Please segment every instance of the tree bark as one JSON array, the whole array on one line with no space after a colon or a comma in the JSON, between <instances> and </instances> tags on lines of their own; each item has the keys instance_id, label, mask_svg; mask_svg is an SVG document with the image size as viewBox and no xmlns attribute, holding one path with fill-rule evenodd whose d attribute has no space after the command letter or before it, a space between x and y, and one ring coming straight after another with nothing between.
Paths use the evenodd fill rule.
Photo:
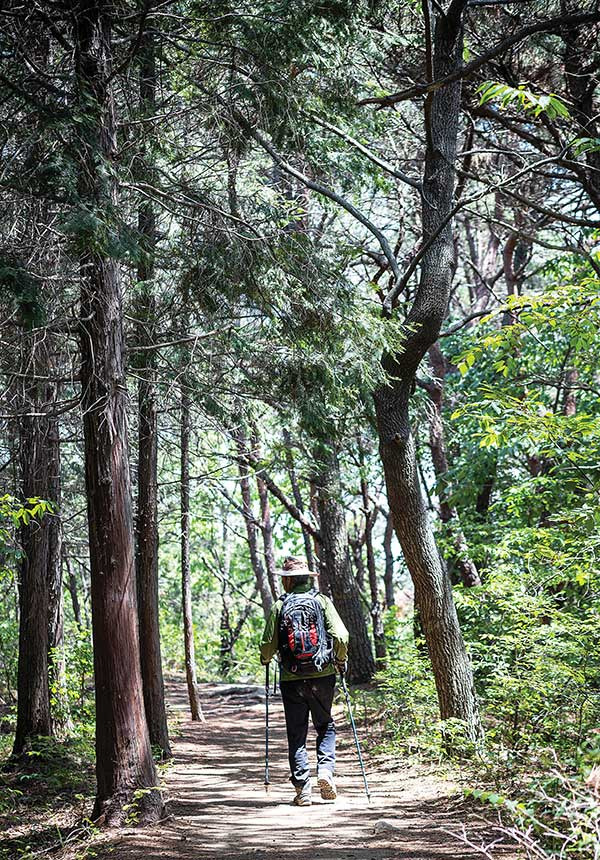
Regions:
<instances>
[{"instance_id":1,"label":"tree bark","mask_svg":"<svg viewBox=\"0 0 600 860\"><path fill-rule=\"evenodd\" d=\"M388 512L386 522L386 527L384 535L384 544L385 566L384 576L385 596L385 603L387 609L395 604L394 581L394 557L392 549L392 541L394 530L393 519L392 515Z\"/></svg>"},{"instance_id":2,"label":"tree bark","mask_svg":"<svg viewBox=\"0 0 600 860\"><path fill-rule=\"evenodd\" d=\"M426 152L422 200L423 239L430 242L422 258L420 282L407 318L406 339L402 353L384 356L383 362L389 381L375 392L377 423L389 503L395 527L413 582L435 680L442 719L457 718L464 721L466 734L474 740L480 736L481 728L471 665L460 630L449 577L438 551L420 486L414 438L411 431L409 405L417 367L428 349L436 340L446 313L454 264L452 225L450 217L454 200L455 164L461 87L458 81L431 92L425 102ZM461 67L463 47L462 13L465 4L454 0L445 16L436 12L428 72L430 79L442 77ZM425 24L429 31L428 13Z\"/></svg>"},{"instance_id":3,"label":"tree bark","mask_svg":"<svg viewBox=\"0 0 600 860\"><path fill-rule=\"evenodd\" d=\"M51 562L52 524L50 513L20 527L20 541L23 554L20 565L19 590L19 644L17 689L18 693L16 731L13 748L13 756L20 756L29 748L37 736L51 736L50 696L49 691L49 611L50 607L49 572ZM24 499L35 498L50 501L52 461L51 422L45 415L22 416L19 424L22 494ZM38 413L47 396L46 385L41 392L35 380L25 380L26 393L23 404L23 412ZM33 340L33 351L44 347Z\"/></svg>"},{"instance_id":4,"label":"tree bark","mask_svg":"<svg viewBox=\"0 0 600 860\"><path fill-rule=\"evenodd\" d=\"M166 713L160 637L159 614L158 523L157 423L155 350L143 351L138 372L138 445L136 543L136 569L141 665L145 710L151 744L160 748L164 759L171 757ZM152 345L155 333L156 305L153 282L155 273L156 221L153 202L144 197L138 207L138 228L140 236L140 260L138 264L138 282L139 297L136 304L137 342L139 346ZM152 115L155 108L156 75L154 38L150 31L142 36L140 78L140 107L143 115ZM139 173L153 175L152 166L143 162Z\"/></svg>"},{"instance_id":5,"label":"tree bark","mask_svg":"<svg viewBox=\"0 0 600 860\"><path fill-rule=\"evenodd\" d=\"M318 491L318 506L320 523L322 562L327 572L327 578L334 603L350 635L348 679L352 683L364 683L370 681L375 671L375 664L365 618L362 611L360 593L351 568L348 539L344 508L340 501L341 487L337 454L333 449L318 452L316 457L318 472L316 480Z\"/></svg>"},{"instance_id":6,"label":"tree bark","mask_svg":"<svg viewBox=\"0 0 600 860\"><path fill-rule=\"evenodd\" d=\"M125 352L120 274L117 262L111 257L99 234L81 252L81 376L91 573L92 618L96 704L96 758L97 792L92 818L116 826L133 814L140 823L159 819L163 809L145 718L140 664L134 564L134 543L126 409L127 399L124 358ZM78 126L80 154L79 191L84 210L103 220L112 221L118 208L113 166L116 158L116 122L110 83L112 51L110 5L82 0L71 5L80 119Z\"/></svg>"},{"instance_id":7,"label":"tree bark","mask_svg":"<svg viewBox=\"0 0 600 860\"><path fill-rule=\"evenodd\" d=\"M190 399L184 387L181 396L181 562L182 584L182 603L186 680L192 721L204 721L197 685L191 587L190 532L191 519L190 506L189 448L191 431L190 408Z\"/></svg>"},{"instance_id":8,"label":"tree bark","mask_svg":"<svg viewBox=\"0 0 600 860\"><path fill-rule=\"evenodd\" d=\"M49 522L49 564L48 568L49 594L48 639L50 649L49 658L49 673L51 689L51 711L52 733L57 736L66 735L73 730L66 689L66 665L64 649L64 617L62 532L61 505L61 470L59 422L57 416L50 416L48 420L49 428L48 440L49 496L56 509Z\"/></svg>"}]
</instances>

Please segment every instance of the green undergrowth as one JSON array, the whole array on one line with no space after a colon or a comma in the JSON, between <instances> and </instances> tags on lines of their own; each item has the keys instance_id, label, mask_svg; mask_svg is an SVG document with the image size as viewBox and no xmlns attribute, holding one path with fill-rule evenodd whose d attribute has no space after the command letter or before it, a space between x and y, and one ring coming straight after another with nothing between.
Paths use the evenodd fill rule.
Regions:
<instances>
[{"instance_id":1,"label":"green undergrowth","mask_svg":"<svg viewBox=\"0 0 600 860\"><path fill-rule=\"evenodd\" d=\"M87 860L95 855L94 843L99 832L89 818L93 805L95 790L95 758L92 726L86 725L75 729L77 735L62 741L46 738L37 738L26 753L15 760L11 755L13 735L0 736L0 856L0 860L31 860L42 855L51 855L68 847L73 850L68 854L80 860ZM160 750L156 748L153 752L161 780L170 766L170 762L161 762ZM169 719L171 740L179 734L179 719L175 716ZM135 809L133 805L129 823L135 824Z\"/></svg>"},{"instance_id":2,"label":"green undergrowth","mask_svg":"<svg viewBox=\"0 0 600 860\"><path fill-rule=\"evenodd\" d=\"M40 853L60 848L67 842L88 837L93 829L88 819L95 787L93 743L88 736L72 738L61 742L46 738L37 738L25 754L17 759L11 757L11 736L2 741L0 783L0 829L3 835L0 841L0 860L26 860Z\"/></svg>"},{"instance_id":3,"label":"green undergrowth","mask_svg":"<svg viewBox=\"0 0 600 860\"><path fill-rule=\"evenodd\" d=\"M482 605L481 593L457 590L457 604L474 667L486 740L478 746L465 739L464 725L458 720L442 724L438 717L436 691L426 650L414 628L413 617L400 618L388 612L387 625L389 655L386 668L378 674L375 688L369 693L354 691L357 709L363 708L363 724L370 727L371 751L434 765L462 786L466 796L494 821L500 816L507 834L537 858L569 857L578 860L598 860L600 845L600 806L584 781L594 763L600 760L598 669L591 618L583 612L565 613L563 605L560 617L554 617L546 599L538 594L537 612L533 600L505 601L502 582L492 580L487 588L485 604L485 635L479 624ZM494 616L503 618L494 631Z\"/></svg>"}]
</instances>

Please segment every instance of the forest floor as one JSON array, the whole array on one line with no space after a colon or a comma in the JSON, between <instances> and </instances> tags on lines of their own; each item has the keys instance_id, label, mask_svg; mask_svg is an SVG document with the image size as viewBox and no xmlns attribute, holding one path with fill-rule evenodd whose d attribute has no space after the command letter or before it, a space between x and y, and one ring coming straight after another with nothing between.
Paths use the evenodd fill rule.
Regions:
<instances>
[{"instance_id":1,"label":"forest floor","mask_svg":"<svg viewBox=\"0 0 600 860\"><path fill-rule=\"evenodd\" d=\"M368 806L351 733L341 701L334 707L338 728L337 801L322 801L316 790L311 807L292 806L293 789L289 783L284 718L280 697L271 698L270 792L264 790L264 692L258 688L235 685L200 685L206 722L189 721L185 685L178 681L168 685L169 712L177 727L172 740L174 758L163 775L167 814L164 820L154 827L92 832L81 824L81 812L92 807L89 790L77 796L79 811L60 802L60 794L36 815L35 802L28 813L12 816L11 824L2 820L0 859L51 857L57 860L281 860L441 860L486 857L490 860L517 860L519 854L470 802L465 801L458 786L425 766L371 753L366 758L372 801ZM372 748L380 738L380 726L365 722L358 703L359 732ZM311 728L308 739L311 749L315 740Z\"/></svg>"},{"instance_id":2,"label":"forest floor","mask_svg":"<svg viewBox=\"0 0 600 860\"><path fill-rule=\"evenodd\" d=\"M171 709L181 712L180 735L174 739L174 763L165 775L168 817L158 828L125 830L95 846L95 856L104 860L117 857L121 860L271 860L430 860L486 856L477 847L499 842L487 856L504 860L513 860L518 856L492 827L484 824L455 786L423 767L409 766L400 761L370 757L367 765L373 802L367 805L351 733L340 704L337 709L339 759L337 769L338 799L334 802L321 801L317 791L311 807L292 806L293 787L289 784L283 710L279 696L271 700L270 792L264 789L264 706L255 692L235 694L235 688L222 687L229 695L219 695L219 686L201 687L206 723L193 723L185 718L187 707L184 687L170 688ZM474 847L469 847L461 836L464 827Z\"/></svg>"}]
</instances>

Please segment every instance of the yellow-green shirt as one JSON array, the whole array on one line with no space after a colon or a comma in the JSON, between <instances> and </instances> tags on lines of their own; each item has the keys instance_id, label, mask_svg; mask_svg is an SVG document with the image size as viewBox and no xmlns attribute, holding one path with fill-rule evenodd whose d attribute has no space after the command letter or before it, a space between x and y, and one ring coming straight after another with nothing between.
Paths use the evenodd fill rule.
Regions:
<instances>
[{"instance_id":1,"label":"yellow-green shirt","mask_svg":"<svg viewBox=\"0 0 600 860\"><path fill-rule=\"evenodd\" d=\"M320 603L323 609L325 626L326 630L332 637L335 660L339 662L345 661L348 651L349 634L332 601L322 593L317 593L316 598ZM267 620L260 647L261 663L268 664L278 650L278 637L279 617L283 603L283 599L281 596L273 605L271 612ZM320 672L302 673L302 678L312 678L335 674L335 665L331 664ZM281 682L298 680L298 675L288 672L282 665L281 670ZM312 585L308 583L294 587L291 593L305 593L311 590Z\"/></svg>"}]
</instances>

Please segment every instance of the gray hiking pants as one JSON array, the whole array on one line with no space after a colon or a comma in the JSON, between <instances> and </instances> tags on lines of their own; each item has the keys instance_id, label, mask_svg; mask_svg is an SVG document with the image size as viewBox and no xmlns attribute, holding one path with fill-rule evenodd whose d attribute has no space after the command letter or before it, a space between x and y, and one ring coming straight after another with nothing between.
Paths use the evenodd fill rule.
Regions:
<instances>
[{"instance_id":1,"label":"gray hiking pants","mask_svg":"<svg viewBox=\"0 0 600 860\"><path fill-rule=\"evenodd\" d=\"M318 773L327 772L333 776L335 768L335 751L336 737L335 724L331 714L336 676L332 674L321 677L281 682L280 686L285 715L291 775L291 781L296 786L301 786L310 778L310 768L306 746L309 712L317 735L316 745Z\"/></svg>"}]
</instances>

